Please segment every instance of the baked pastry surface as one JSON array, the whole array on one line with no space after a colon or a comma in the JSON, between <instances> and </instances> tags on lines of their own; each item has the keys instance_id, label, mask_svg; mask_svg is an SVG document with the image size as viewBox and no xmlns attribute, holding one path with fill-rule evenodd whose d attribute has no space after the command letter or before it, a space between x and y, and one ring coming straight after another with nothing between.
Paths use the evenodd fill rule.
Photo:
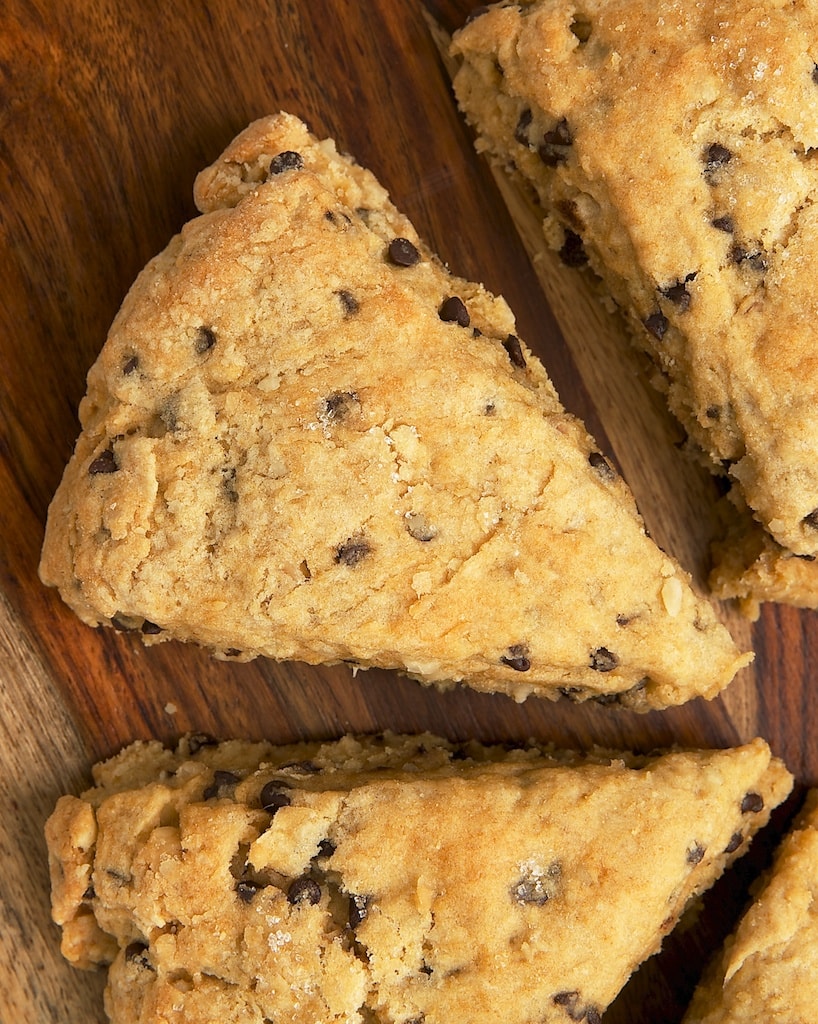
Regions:
<instances>
[{"instance_id":1,"label":"baked pastry surface","mask_svg":"<svg viewBox=\"0 0 818 1024\"><path fill-rule=\"evenodd\" d=\"M640 962L656 951L690 899L711 885L790 790L792 778L762 740L724 751L677 752L643 758L599 751L588 755L450 744L434 736L387 736L282 747L188 737L173 752L156 742L135 744L94 769L95 787L79 797L62 796L47 825L54 919L62 928L62 953L78 967L110 964L105 1005L112 1024L289 1021L296 1024L337 1021L445 1024L452 1022L595 1022Z\"/></svg>"},{"instance_id":2,"label":"baked pastry surface","mask_svg":"<svg viewBox=\"0 0 818 1024\"><path fill-rule=\"evenodd\" d=\"M631 493L579 422L565 412L542 365L518 338L509 306L480 286L452 276L424 245L370 173L310 134L297 118L283 114L253 123L196 182L195 199L202 212L143 271L124 302L89 378L81 410L82 432L50 510L40 571L85 622L138 630L148 643L170 638L194 641L222 655L397 668L427 682L465 681L481 690L618 701L643 710L716 694L745 662L709 604L694 594L686 574L647 537Z\"/></svg>"}]
</instances>

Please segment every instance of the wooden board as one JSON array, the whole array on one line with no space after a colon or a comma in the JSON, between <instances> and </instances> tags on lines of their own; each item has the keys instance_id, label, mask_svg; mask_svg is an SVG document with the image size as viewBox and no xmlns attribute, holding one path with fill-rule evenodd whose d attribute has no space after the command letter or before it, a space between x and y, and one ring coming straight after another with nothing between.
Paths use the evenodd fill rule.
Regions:
<instances>
[{"instance_id":1,"label":"wooden board","mask_svg":"<svg viewBox=\"0 0 818 1024\"><path fill-rule=\"evenodd\" d=\"M544 256L528 259L533 239L519 235L497 182L479 157L451 98L448 78L425 17L426 10L449 32L465 19L469 0L369 0L365 5L346 0L179 0L174 4L117 0L6 0L0 13L0 502L0 840L3 868L0 874L0 1022L102 1022L101 977L73 972L58 956L58 931L50 922L42 825L59 793L85 785L90 764L137 737L170 740L187 730L285 741L354 731L431 729L455 739L550 740L581 748L595 743L644 749L671 744L726 746L761 733L787 762L802 786L818 782L818 746L810 730L818 709L810 675L818 650L816 614L768 606L753 627L726 607L722 613L739 640L755 645L756 659L720 700L644 716L593 706L513 701L458 689L442 694L386 673L263 663L219 664L194 648L168 644L147 651L130 635L86 628L36 578L46 508L78 433L76 410L86 377L124 293L141 267L193 213L192 179L250 119L284 108L300 116L371 168L451 269L505 295L517 315L519 332L546 363L567 407L584 418L602 446L623 468L654 536L702 580L715 494L711 482L673 446L681 435L645 382L640 363L581 275ZM786 825L788 809L707 902L705 913L638 974L609 1012L605 1021L678 1021L703 959L735 917L749 877L762 865L774 835Z\"/></svg>"}]
</instances>

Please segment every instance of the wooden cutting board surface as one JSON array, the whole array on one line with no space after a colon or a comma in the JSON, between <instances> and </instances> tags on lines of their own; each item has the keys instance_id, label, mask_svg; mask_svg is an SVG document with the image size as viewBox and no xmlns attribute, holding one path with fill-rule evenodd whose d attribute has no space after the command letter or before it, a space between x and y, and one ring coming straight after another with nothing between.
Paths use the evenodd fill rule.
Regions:
<instances>
[{"instance_id":1,"label":"wooden cutting board surface","mask_svg":"<svg viewBox=\"0 0 818 1024\"><path fill-rule=\"evenodd\" d=\"M702 581L713 520L714 486L678 449L681 433L646 383L644 367L583 276L532 250L532 231L519 231L490 169L473 151L471 136L457 112L426 14L449 32L464 21L469 0L241 0L143 0L6 0L0 12L0 692L0 1022L102 1022L101 977L74 972L58 956L59 935L49 918L43 823L59 794L86 786L90 764L138 737L170 741L187 730L281 741L358 731L430 729L456 739L555 741L571 747L727 746L762 734L804 785L818 783L818 747L811 726L818 712L812 669L818 650L817 614L769 606L752 625L725 606L723 616L741 644L753 644L757 658L720 699L644 716L604 708L482 695L458 688L442 694L388 673L258 662L245 665L218 663L194 648L169 643L147 651L131 635L85 627L36 578L46 509L78 432L76 411L89 369L128 286L146 261L193 215L192 179L249 120L284 108L295 113L375 172L395 201L455 272L505 295L517 316L519 333L544 360L567 408L581 416L629 480L652 534ZM776 816L770 833L708 898L704 914L637 975L605 1017L606 1021L678 1021L703 959L735 918L750 876L759 869L792 807Z\"/></svg>"}]
</instances>

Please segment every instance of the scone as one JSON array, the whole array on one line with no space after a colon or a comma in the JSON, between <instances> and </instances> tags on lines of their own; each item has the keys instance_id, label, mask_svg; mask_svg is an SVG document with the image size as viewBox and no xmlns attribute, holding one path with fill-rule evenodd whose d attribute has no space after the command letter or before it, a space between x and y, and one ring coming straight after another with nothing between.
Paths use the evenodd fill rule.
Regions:
<instances>
[{"instance_id":1,"label":"scone","mask_svg":"<svg viewBox=\"0 0 818 1024\"><path fill-rule=\"evenodd\" d=\"M464 681L481 690L619 701L637 708L659 707L717 693L746 662L707 602L695 597L686 574L647 537L630 492L578 421L565 412L543 367L519 339L507 304L480 286L452 276L426 248L372 175L286 113L253 123L196 182L195 197L202 212L145 269L126 298L89 380L80 411L83 430L50 510L40 571L85 622L137 629L148 642L170 638L194 641L224 655L391 667L428 682Z\"/></svg>"},{"instance_id":2,"label":"scone","mask_svg":"<svg viewBox=\"0 0 818 1024\"><path fill-rule=\"evenodd\" d=\"M811 791L799 820L780 846L773 866L760 891L696 992L683 1024L798 1024L813 1019L818 991L818 922L816 898L818 894L818 791Z\"/></svg>"},{"instance_id":3,"label":"scone","mask_svg":"<svg viewBox=\"0 0 818 1024\"><path fill-rule=\"evenodd\" d=\"M595 1022L640 962L656 951L690 899L710 886L790 790L791 776L760 739L740 748L650 756L573 754L447 743L433 736L387 736L281 748L235 741L209 746L186 738L175 752L155 743L136 743L94 770L96 786L81 797L62 796L47 825L55 920L63 929L62 952L79 967L110 963L105 1007L113 1024L286 1021L290 1024L411 1024Z\"/></svg>"},{"instance_id":4,"label":"scone","mask_svg":"<svg viewBox=\"0 0 818 1024\"><path fill-rule=\"evenodd\" d=\"M453 82L459 105L478 132L477 147L509 170L542 204L545 238L574 267L588 262L628 318L634 336L660 369L670 407L717 474L726 474L770 540L760 542L776 561L776 574L793 575L788 589L752 572L753 563L723 567L714 583L720 595L795 600L798 604L818 605L818 572L803 573L791 559L818 555L818 352L816 346L818 251L818 168L811 154L818 141L818 54L815 1L679 4L666 0L536 0L481 8L453 38L453 52L462 62ZM740 573L731 586L726 573Z\"/></svg>"}]
</instances>

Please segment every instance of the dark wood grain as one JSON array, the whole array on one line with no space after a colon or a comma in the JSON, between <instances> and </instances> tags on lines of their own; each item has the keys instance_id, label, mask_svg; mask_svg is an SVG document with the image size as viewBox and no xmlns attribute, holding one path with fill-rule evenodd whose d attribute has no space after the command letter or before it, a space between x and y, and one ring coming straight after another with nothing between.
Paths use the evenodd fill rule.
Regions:
<instances>
[{"instance_id":1,"label":"dark wood grain","mask_svg":"<svg viewBox=\"0 0 818 1024\"><path fill-rule=\"evenodd\" d=\"M310 0L182 0L175 4L118 0L7 0L0 13L0 598L0 684L3 782L0 790L3 930L0 939L0 1021L101 1021L98 978L79 976L59 960L57 930L49 923L41 826L59 792L81 787L91 763L136 738L172 739L187 729L284 741L353 731L431 729L456 739L551 740L570 746L728 745L761 733L786 760L802 785L818 782L818 748L811 726L818 707L810 677L818 648L818 624L814 613L767 607L753 628L725 607L724 620L756 647L756 661L719 700L642 716L601 708L483 696L460 687L442 694L388 673L263 662L241 665L217 663L195 648L168 644L147 651L130 635L88 629L38 582L36 570L47 507L77 434L76 405L110 322L138 270L193 213L192 179L251 118L287 108L371 168L451 268L505 295L517 315L519 332L543 358L567 407L579 415L626 472L650 527L701 578L712 505L709 483L673 449L673 425L639 376L631 376L653 431L620 416L631 405L600 386L631 360L621 328L601 314L581 276L535 266L491 170L473 151L472 140L452 101L447 72L429 30L421 0ZM737 872L712 897L703 925L687 931L631 983L605 1020L678 1020L695 970L736 912L748 879ZM448 31L464 21L469 0L428 0L424 8Z\"/></svg>"}]
</instances>

